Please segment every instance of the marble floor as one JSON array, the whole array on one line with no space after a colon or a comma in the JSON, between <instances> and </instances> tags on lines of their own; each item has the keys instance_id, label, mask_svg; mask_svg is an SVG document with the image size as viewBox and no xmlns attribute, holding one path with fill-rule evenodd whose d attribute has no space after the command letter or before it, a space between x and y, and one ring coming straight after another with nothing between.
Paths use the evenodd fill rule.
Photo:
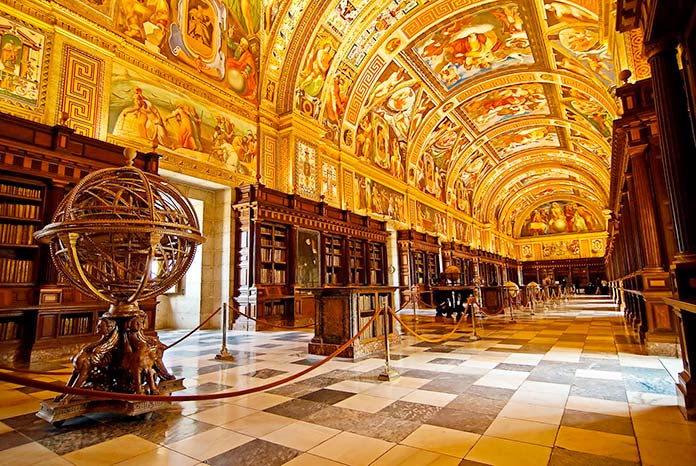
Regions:
<instances>
[{"instance_id":1,"label":"marble floor","mask_svg":"<svg viewBox=\"0 0 696 466\"><path fill-rule=\"evenodd\" d=\"M696 465L696 422L685 422L676 405L674 379L681 368L681 359L649 356L622 321L621 315L606 297L580 297L532 316L518 311L516 324L499 315L482 320L478 333L483 339L471 342L469 327L442 344L426 343L408 335L390 351L400 378L386 382L377 380L385 359L371 358L356 362L335 359L293 382L246 396L206 401L176 403L147 420L109 415L92 415L68 421L59 429L34 416L40 401L54 396L51 392L0 382L0 465L159 466L226 465L479 465ZM295 331L251 333L232 331L227 344L236 361L224 362L213 359L220 349L220 332L200 332L165 353L165 362L172 372L185 378L186 394L201 394L261 386L299 372L319 359L306 353L311 333ZM433 338L451 331L452 324L434 323L432 312L403 311L405 320L421 334ZM186 331L160 331L160 338L167 343L177 340ZM41 370L66 371L66 360L34 367ZM66 380L67 376L38 376L42 380Z\"/></svg>"}]
</instances>

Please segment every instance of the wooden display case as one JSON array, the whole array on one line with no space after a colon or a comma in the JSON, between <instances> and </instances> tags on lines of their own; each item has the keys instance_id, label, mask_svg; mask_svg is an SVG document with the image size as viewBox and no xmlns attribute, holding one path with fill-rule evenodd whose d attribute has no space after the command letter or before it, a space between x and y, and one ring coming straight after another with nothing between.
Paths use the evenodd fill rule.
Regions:
<instances>
[{"instance_id":1,"label":"wooden display case","mask_svg":"<svg viewBox=\"0 0 696 466\"><path fill-rule=\"evenodd\" d=\"M368 323L378 309L393 307L395 287L356 287L351 286L336 288L325 287L312 290L316 297L318 310L318 319L315 325L315 335L309 345L309 353L323 355L331 354L357 334L360 329ZM342 352L337 356L354 359L358 359L366 357L376 352L383 351L384 347L385 320L382 314L369 325L364 333ZM401 340L399 334L394 332L393 318L389 314L386 320L388 336L391 343L397 343Z\"/></svg>"}]
</instances>

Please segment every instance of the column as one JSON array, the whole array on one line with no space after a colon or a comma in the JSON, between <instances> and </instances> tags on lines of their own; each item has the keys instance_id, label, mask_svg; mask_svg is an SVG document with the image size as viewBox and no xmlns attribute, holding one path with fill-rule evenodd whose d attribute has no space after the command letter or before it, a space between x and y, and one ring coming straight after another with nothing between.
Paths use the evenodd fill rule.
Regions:
<instances>
[{"instance_id":1,"label":"column","mask_svg":"<svg viewBox=\"0 0 696 466\"><path fill-rule=\"evenodd\" d=\"M677 258L689 260L696 251L696 217L693 213L691 203L696 197L696 184L693 179L693 175L696 171L696 149L690 127L690 119L687 107L687 99L683 86L682 76L677 64L676 51L676 40L665 39L645 45L645 52L651 68L655 105L660 135L660 146L663 154L664 174L671 205L671 209L677 243Z\"/></svg>"}]
</instances>

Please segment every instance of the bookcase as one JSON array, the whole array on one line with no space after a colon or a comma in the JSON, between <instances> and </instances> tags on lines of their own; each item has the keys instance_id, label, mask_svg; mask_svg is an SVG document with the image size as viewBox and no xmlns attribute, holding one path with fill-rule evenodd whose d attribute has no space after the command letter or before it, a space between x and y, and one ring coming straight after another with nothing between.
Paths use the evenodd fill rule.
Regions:
<instances>
[{"instance_id":1,"label":"bookcase","mask_svg":"<svg viewBox=\"0 0 696 466\"><path fill-rule=\"evenodd\" d=\"M48 126L0 113L0 360L6 363L17 364L44 359L51 359L72 354L82 345L95 339L96 323L100 314L107 310L108 304L92 300L64 281L52 264L47 246L34 242L33 233L50 221L59 203L71 188L84 176L97 169L124 165L123 148L76 134L72 129L61 126ZM159 155L140 153L134 165L150 173L157 173ZM148 333L154 333L156 299L141 303L141 307L148 315Z\"/></svg>"},{"instance_id":2,"label":"bookcase","mask_svg":"<svg viewBox=\"0 0 696 466\"><path fill-rule=\"evenodd\" d=\"M259 183L237 187L233 211L237 234L235 245L235 299L242 312L252 318L237 317L233 328L263 330L274 327L295 327L315 322L315 332L322 332L316 325L317 317L324 311L317 298L320 290L359 286L378 287L386 285L386 244L390 236L384 222L337 208L293 194L289 194L268 188ZM340 295L348 301L351 295Z\"/></svg>"},{"instance_id":3,"label":"bookcase","mask_svg":"<svg viewBox=\"0 0 696 466\"><path fill-rule=\"evenodd\" d=\"M399 278L404 300L418 299L426 305L433 306L431 287L439 282L441 269L440 248L439 237L410 229L397 231L397 242L399 254ZM408 288L414 286L414 291Z\"/></svg>"}]
</instances>

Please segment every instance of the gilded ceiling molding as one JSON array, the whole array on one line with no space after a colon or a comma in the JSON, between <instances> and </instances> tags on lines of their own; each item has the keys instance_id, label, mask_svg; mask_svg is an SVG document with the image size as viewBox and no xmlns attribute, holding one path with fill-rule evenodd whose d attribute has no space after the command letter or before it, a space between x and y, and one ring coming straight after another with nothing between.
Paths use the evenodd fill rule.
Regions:
<instances>
[{"instance_id":1,"label":"gilded ceiling molding","mask_svg":"<svg viewBox=\"0 0 696 466\"><path fill-rule=\"evenodd\" d=\"M292 112L294 107L295 86L301 65L308 48L311 45L313 36L324 13L328 10L329 6L334 0L319 0L316 2L312 2L302 15L302 19L297 25L294 30L292 39L288 46L284 52L284 63L281 71L278 75L284 78L279 80L276 101L276 112L280 115Z\"/></svg>"},{"instance_id":2,"label":"gilded ceiling molding","mask_svg":"<svg viewBox=\"0 0 696 466\"><path fill-rule=\"evenodd\" d=\"M505 124L493 127L488 131L482 134L475 140L460 150L457 159L451 167L448 174L446 182L446 186L450 186L461 171L465 168L464 165L474 152L480 149L491 140L500 135L513 131L522 127L534 127L534 126L572 129L588 137L592 141L604 148L606 144L601 138L590 132L582 125L578 123L556 118L522 117ZM547 147L547 150L552 150L559 149L559 147ZM606 147L608 154L610 148ZM503 163L506 158L502 159ZM571 148L564 148L567 150Z\"/></svg>"}]
</instances>

